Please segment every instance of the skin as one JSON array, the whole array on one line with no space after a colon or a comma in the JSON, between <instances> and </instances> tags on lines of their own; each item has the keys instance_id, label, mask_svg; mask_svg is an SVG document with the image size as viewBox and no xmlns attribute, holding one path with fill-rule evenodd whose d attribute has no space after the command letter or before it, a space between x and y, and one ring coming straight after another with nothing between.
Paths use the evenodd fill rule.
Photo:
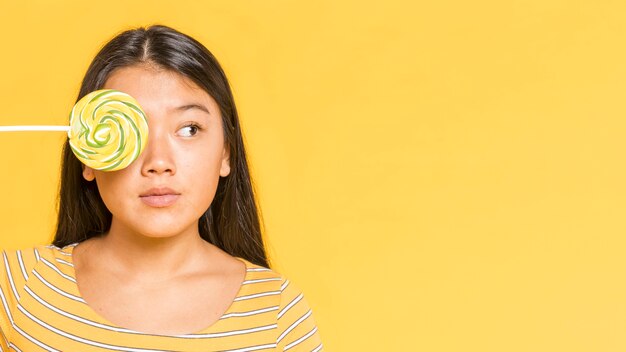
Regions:
<instances>
[{"instance_id":1,"label":"skin","mask_svg":"<svg viewBox=\"0 0 626 352\"><path fill-rule=\"evenodd\" d=\"M84 241L75 247L73 253L74 269L80 293L90 307L103 318L118 326L147 333L171 335L198 332L213 324L228 308L237 294L245 275L245 264L202 239L198 231L198 220L213 201L219 178L230 174L229 151L224 142L221 117L218 105L207 93L190 80L177 73L160 69L150 65L123 67L112 73L103 88L116 89L134 96L148 117L149 135L146 147L138 159L126 168L118 171L106 172L84 167L83 176L87 181L96 182L102 199L112 215L111 229L107 234ZM164 207L150 206L142 201L140 195L155 187L168 187L180 194L175 203ZM208 112L193 108L182 111L175 108L195 103L204 107Z\"/></svg>"}]
</instances>

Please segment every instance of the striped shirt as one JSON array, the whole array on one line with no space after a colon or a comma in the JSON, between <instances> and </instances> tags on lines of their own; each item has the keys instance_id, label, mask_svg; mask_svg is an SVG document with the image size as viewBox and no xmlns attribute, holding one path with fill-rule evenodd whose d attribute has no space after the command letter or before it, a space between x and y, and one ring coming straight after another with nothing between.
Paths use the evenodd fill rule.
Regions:
<instances>
[{"instance_id":1,"label":"striped shirt","mask_svg":"<svg viewBox=\"0 0 626 352\"><path fill-rule=\"evenodd\" d=\"M49 245L25 250L3 251L0 266L0 351L135 351L139 352L162 351L322 351L322 343L310 308L301 291L286 278L269 269L240 258L247 266L245 278L234 301L224 314L212 325L196 333L181 335L164 335L144 333L116 326L102 317L86 304L77 287L72 258L73 245L62 248Z\"/></svg>"}]
</instances>

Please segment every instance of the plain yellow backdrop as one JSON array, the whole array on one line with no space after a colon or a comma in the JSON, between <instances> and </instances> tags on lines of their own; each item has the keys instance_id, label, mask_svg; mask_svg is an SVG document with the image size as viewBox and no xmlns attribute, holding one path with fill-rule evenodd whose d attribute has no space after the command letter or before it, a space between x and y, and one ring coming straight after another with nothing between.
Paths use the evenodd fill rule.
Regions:
<instances>
[{"instance_id":1,"label":"plain yellow backdrop","mask_svg":"<svg viewBox=\"0 0 626 352\"><path fill-rule=\"evenodd\" d=\"M36 1L21 2L0 0L0 124L66 124L86 67L101 46L121 30L158 23L169 25L198 39L214 53L228 74L236 97L265 222L266 234L274 267L300 285L312 307L327 351L620 351L626 350L626 224L623 212L626 208L626 88L626 5L618 1L347 1ZM0 134L0 247L15 248L50 242L54 226L62 132Z\"/></svg>"}]
</instances>

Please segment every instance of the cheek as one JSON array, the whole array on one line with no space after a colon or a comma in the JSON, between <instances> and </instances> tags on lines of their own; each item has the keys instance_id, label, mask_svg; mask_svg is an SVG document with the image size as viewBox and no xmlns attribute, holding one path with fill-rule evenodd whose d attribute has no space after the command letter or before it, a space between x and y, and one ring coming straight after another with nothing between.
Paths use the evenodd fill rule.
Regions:
<instances>
[{"instance_id":1,"label":"cheek","mask_svg":"<svg viewBox=\"0 0 626 352\"><path fill-rule=\"evenodd\" d=\"M200 190L207 189L213 191L217 188L217 184L220 176L219 171L220 161L216 158L211 156L190 163L184 176L181 172L181 180L185 179L188 185L193 185L198 192L198 196L204 196L203 192L198 191Z\"/></svg>"},{"instance_id":2,"label":"cheek","mask_svg":"<svg viewBox=\"0 0 626 352\"><path fill-rule=\"evenodd\" d=\"M219 171L221 164L223 149L220 143L221 139L212 137L209 141L199 144L186 147L185 150L180 153L177 162L179 169L189 170L195 175L211 175L212 178L214 174L219 175Z\"/></svg>"},{"instance_id":3,"label":"cheek","mask_svg":"<svg viewBox=\"0 0 626 352\"><path fill-rule=\"evenodd\" d=\"M122 190L127 189L117 178L108 176L101 177L96 176L96 181L98 189L100 196L105 204L107 208L111 213L115 213L118 206L119 208L120 200L124 198L118 193Z\"/></svg>"},{"instance_id":4,"label":"cheek","mask_svg":"<svg viewBox=\"0 0 626 352\"><path fill-rule=\"evenodd\" d=\"M220 177L221 157L213 153L206 153L194 161L190 161L188 178L183 177L189 181L189 185L194 185L196 196L201 205L207 208L213 201Z\"/></svg>"}]
</instances>

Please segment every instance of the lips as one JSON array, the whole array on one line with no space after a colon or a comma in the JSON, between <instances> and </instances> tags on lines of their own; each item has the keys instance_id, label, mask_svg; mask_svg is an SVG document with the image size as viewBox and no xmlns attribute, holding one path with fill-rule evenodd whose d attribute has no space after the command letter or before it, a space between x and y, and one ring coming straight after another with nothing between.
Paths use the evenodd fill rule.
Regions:
<instances>
[{"instance_id":1,"label":"lips","mask_svg":"<svg viewBox=\"0 0 626 352\"><path fill-rule=\"evenodd\" d=\"M169 188L164 187L162 188L153 188L139 195L142 202L149 206L158 208L170 206L176 202L180 195L181 194Z\"/></svg>"}]
</instances>

